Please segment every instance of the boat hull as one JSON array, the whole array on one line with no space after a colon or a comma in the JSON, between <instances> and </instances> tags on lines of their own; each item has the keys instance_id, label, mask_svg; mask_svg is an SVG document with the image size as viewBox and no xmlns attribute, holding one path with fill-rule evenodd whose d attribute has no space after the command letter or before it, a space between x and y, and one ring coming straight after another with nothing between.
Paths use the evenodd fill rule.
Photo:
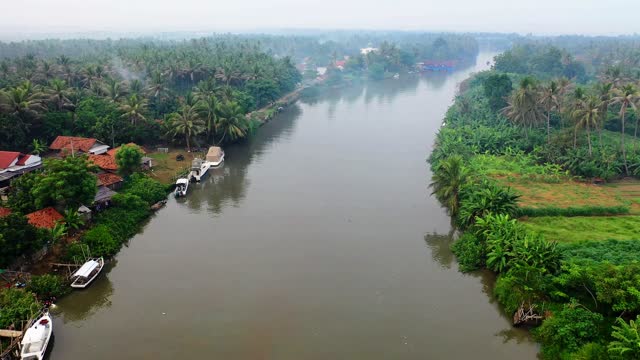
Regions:
<instances>
[{"instance_id":1,"label":"boat hull","mask_svg":"<svg viewBox=\"0 0 640 360\"><path fill-rule=\"evenodd\" d=\"M98 261L100 265L97 272L91 277L87 279L87 281L80 283L79 283L77 278L71 285L72 288L81 289L83 289L87 287L96 279L103 269L104 267L104 259L99 257Z\"/></svg>"},{"instance_id":2,"label":"boat hull","mask_svg":"<svg viewBox=\"0 0 640 360\"><path fill-rule=\"evenodd\" d=\"M32 352L24 352L24 347L27 344L23 344L23 351L20 356L20 360L43 360L45 357L49 342L53 334L53 324L52 319L48 312L46 312L40 317L36 321L28 331L31 331L31 328L39 326L43 326L48 327L45 338L42 340L43 344L40 350ZM45 319L46 324L40 323Z\"/></svg>"}]
</instances>

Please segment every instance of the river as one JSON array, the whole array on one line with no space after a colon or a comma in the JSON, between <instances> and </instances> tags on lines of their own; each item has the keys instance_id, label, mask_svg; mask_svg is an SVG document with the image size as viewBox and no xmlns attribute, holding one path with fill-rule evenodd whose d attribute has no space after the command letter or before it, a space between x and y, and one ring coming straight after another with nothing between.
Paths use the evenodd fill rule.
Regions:
<instances>
[{"instance_id":1,"label":"river","mask_svg":"<svg viewBox=\"0 0 640 360\"><path fill-rule=\"evenodd\" d=\"M376 82L334 91L311 100L300 100L265 125L247 142L227 148L227 159L223 167L212 171L202 184L193 185L186 199L170 199L166 207L154 215L89 289L76 292L61 300L55 309L55 338L50 358L55 360L108 359L459 359L536 359L537 346L522 331L513 329L490 295L493 278L487 274L461 274L449 249L450 220L427 188L431 175L426 160L444 115L460 83L472 72L485 69L493 54L481 53L475 65L450 74L435 74Z\"/></svg>"}]
</instances>

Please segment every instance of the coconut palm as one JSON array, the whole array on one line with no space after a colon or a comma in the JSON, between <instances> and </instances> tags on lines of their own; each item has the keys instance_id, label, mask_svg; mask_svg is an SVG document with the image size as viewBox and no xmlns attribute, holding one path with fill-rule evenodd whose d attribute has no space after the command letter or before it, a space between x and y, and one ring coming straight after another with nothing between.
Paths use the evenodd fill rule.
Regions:
<instances>
[{"instance_id":1,"label":"coconut palm","mask_svg":"<svg viewBox=\"0 0 640 360\"><path fill-rule=\"evenodd\" d=\"M113 78L107 78L104 85L103 90L104 94L108 97L110 101L114 103L119 101L126 94L126 90L123 84L119 81Z\"/></svg>"},{"instance_id":2,"label":"coconut palm","mask_svg":"<svg viewBox=\"0 0 640 360\"><path fill-rule=\"evenodd\" d=\"M220 104L219 113L216 130L217 133L222 135L219 141L221 143L226 139L230 141L234 141L244 137L247 135L248 127L247 117L241 107L235 102L230 102L228 101Z\"/></svg>"},{"instance_id":3,"label":"coconut palm","mask_svg":"<svg viewBox=\"0 0 640 360\"><path fill-rule=\"evenodd\" d=\"M204 118L206 129L207 139L212 139L215 143L217 121L218 119L219 103L217 98L213 95L209 95L200 99L197 104L197 110L203 120Z\"/></svg>"},{"instance_id":4,"label":"coconut palm","mask_svg":"<svg viewBox=\"0 0 640 360\"><path fill-rule=\"evenodd\" d=\"M611 103L620 105L620 110L619 112L621 124L621 148L623 156L624 166L626 175L629 175L625 144L625 123L626 113L629 107L635 111L637 110L637 104L640 94L635 86L631 84L628 84L619 89L616 89Z\"/></svg>"},{"instance_id":5,"label":"coconut palm","mask_svg":"<svg viewBox=\"0 0 640 360\"><path fill-rule=\"evenodd\" d=\"M467 183L469 172L465 165L462 157L458 155L454 155L440 161L434 169L430 186L433 190L432 194L448 209L449 215L455 218L459 212L460 200L460 192L462 187Z\"/></svg>"},{"instance_id":6,"label":"coconut palm","mask_svg":"<svg viewBox=\"0 0 640 360\"><path fill-rule=\"evenodd\" d=\"M586 97L572 113L572 117L575 122L575 128L574 135L577 131L577 129L582 128L586 129L587 135L589 156L592 155L591 132L591 128L597 126L600 118L600 110L602 103L599 97L595 95L591 95Z\"/></svg>"},{"instance_id":7,"label":"coconut palm","mask_svg":"<svg viewBox=\"0 0 640 360\"><path fill-rule=\"evenodd\" d=\"M75 105L71 101L69 98L71 92L67 85L65 81L60 79L54 79L49 82L48 90L47 88L46 93L48 97L49 102L53 104L56 110L60 111L67 110L73 111L75 109Z\"/></svg>"},{"instance_id":8,"label":"coconut palm","mask_svg":"<svg viewBox=\"0 0 640 360\"><path fill-rule=\"evenodd\" d=\"M597 96L598 96L601 102L600 113L600 117L598 120L598 125L599 141L602 147L602 131L606 125L609 107L612 98L613 92L613 83L598 83L595 88Z\"/></svg>"},{"instance_id":9,"label":"coconut palm","mask_svg":"<svg viewBox=\"0 0 640 360\"><path fill-rule=\"evenodd\" d=\"M120 106L120 110L124 112L122 117L126 118L130 120L132 125L135 125L137 121L146 119L144 113L146 112L147 104L146 100L138 97L139 95L133 94Z\"/></svg>"},{"instance_id":10,"label":"coconut palm","mask_svg":"<svg viewBox=\"0 0 640 360\"><path fill-rule=\"evenodd\" d=\"M539 98L540 104L544 107L546 113L547 135L547 142L550 143L550 115L551 111L559 108L559 103L560 89L556 81L552 81L547 85L541 87L540 92Z\"/></svg>"},{"instance_id":11,"label":"coconut palm","mask_svg":"<svg viewBox=\"0 0 640 360\"><path fill-rule=\"evenodd\" d=\"M190 142L193 137L201 133L205 130L205 126L204 121L200 118L198 113L194 107L186 105L183 105L179 113L174 113L169 116L170 125L170 129L167 135L174 136L181 135L185 137L187 148L190 153Z\"/></svg>"},{"instance_id":12,"label":"coconut palm","mask_svg":"<svg viewBox=\"0 0 640 360\"><path fill-rule=\"evenodd\" d=\"M27 114L37 116L39 112L44 110L44 107L42 103L42 96L38 88L34 86L31 82L27 81L21 85L13 88L10 88L6 91L0 91L0 110L6 113L22 118Z\"/></svg>"},{"instance_id":13,"label":"coconut palm","mask_svg":"<svg viewBox=\"0 0 640 360\"><path fill-rule=\"evenodd\" d=\"M519 87L513 91L507 102L509 104L501 112L514 123L519 125L526 129L538 125L544 117L542 113L537 89L537 85L534 78L526 77L521 80ZM525 135L528 136L528 134L525 130Z\"/></svg>"}]
</instances>

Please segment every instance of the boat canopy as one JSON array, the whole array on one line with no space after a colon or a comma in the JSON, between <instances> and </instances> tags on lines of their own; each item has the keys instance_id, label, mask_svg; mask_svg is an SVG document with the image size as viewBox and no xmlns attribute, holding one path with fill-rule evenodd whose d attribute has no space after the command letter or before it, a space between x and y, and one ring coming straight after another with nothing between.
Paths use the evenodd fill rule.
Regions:
<instances>
[{"instance_id":1,"label":"boat canopy","mask_svg":"<svg viewBox=\"0 0 640 360\"><path fill-rule=\"evenodd\" d=\"M100 266L100 262L93 260L91 260L82 265L82 267L73 274L72 277L88 277L89 275L92 271Z\"/></svg>"},{"instance_id":2,"label":"boat canopy","mask_svg":"<svg viewBox=\"0 0 640 360\"><path fill-rule=\"evenodd\" d=\"M206 160L210 162L220 162L224 153L220 147L213 146L211 147L210 147L206 156Z\"/></svg>"},{"instance_id":3,"label":"boat canopy","mask_svg":"<svg viewBox=\"0 0 640 360\"><path fill-rule=\"evenodd\" d=\"M188 183L188 179L184 178L180 178L176 181L176 185L185 184L187 184Z\"/></svg>"}]
</instances>

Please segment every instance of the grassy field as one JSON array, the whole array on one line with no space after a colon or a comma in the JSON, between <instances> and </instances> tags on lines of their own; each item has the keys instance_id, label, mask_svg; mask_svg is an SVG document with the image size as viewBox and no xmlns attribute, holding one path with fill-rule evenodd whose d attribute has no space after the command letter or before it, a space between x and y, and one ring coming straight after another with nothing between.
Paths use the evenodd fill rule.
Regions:
<instances>
[{"instance_id":1,"label":"grassy field","mask_svg":"<svg viewBox=\"0 0 640 360\"><path fill-rule=\"evenodd\" d=\"M615 216L613 217L539 217L526 219L522 223L530 229L544 235L545 239L561 242L571 242L585 240L593 240L598 241L610 239L625 240L637 239L640 240L640 216Z\"/></svg>"},{"instance_id":2,"label":"grassy field","mask_svg":"<svg viewBox=\"0 0 640 360\"><path fill-rule=\"evenodd\" d=\"M183 150L170 149L168 153L157 152L146 154L153 159L153 169L148 174L159 181L165 184L170 184L174 182L177 174L191 166L191 162L196 155L202 156L202 154L196 153L189 153ZM182 154L186 159L182 161L177 161L175 156Z\"/></svg>"}]
</instances>

